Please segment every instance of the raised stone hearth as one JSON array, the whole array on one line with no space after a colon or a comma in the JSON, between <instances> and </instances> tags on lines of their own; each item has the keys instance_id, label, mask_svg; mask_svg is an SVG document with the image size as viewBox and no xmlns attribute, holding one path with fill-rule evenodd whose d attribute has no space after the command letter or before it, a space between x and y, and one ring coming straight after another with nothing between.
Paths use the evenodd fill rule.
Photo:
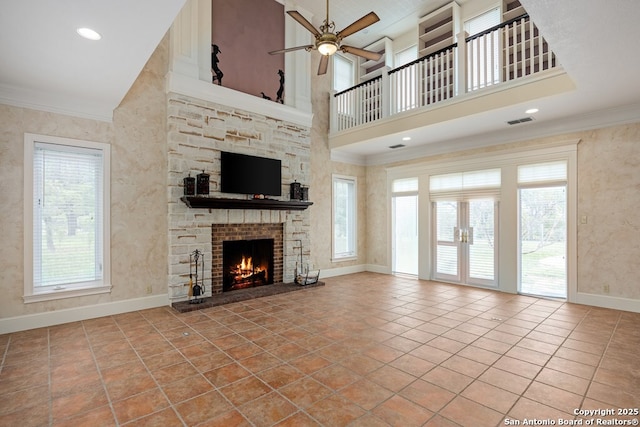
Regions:
<instances>
[{"instance_id":1,"label":"raised stone hearth","mask_svg":"<svg viewBox=\"0 0 640 427\"><path fill-rule=\"evenodd\" d=\"M322 280L315 283L303 286L298 285L294 283L279 283L272 285L243 289L231 292L227 292L204 298L202 302L197 304L192 304L187 301L173 302L172 307L179 312L183 313L227 304L250 300L252 299L271 296L296 291L310 289L326 285Z\"/></svg>"}]
</instances>

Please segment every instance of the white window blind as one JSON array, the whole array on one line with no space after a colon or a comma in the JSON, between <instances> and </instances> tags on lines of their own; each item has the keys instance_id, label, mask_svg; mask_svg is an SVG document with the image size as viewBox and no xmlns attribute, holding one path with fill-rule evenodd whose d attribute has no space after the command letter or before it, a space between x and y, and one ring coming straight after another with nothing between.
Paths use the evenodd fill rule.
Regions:
<instances>
[{"instance_id":1,"label":"white window blind","mask_svg":"<svg viewBox=\"0 0 640 427\"><path fill-rule=\"evenodd\" d=\"M409 47L400 51L395 54L395 67L399 67L403 65L407 64L417 59L418 49L417 45L413 45Z\"/></svg>"},{"instance_id":2,"label":"white window blind","mask_svg":"<svg viewBox=\"0 0 640 427\"><path fill-rule=\"evenodd\" d=\"M470 41L467 47L467 51L469 56L469 62L472 66L468 73L467 84L469 89L474 90L500 82L499 38L495 32L493 32ZM496 7L465 22L464 27L469 36L473 36L500 24L500 9Z\"/></svg>"},{"instance_id":3,"label":"white window blind","mask_svg":"<svg viewBox=\"0 0 640 427\"><path fill-rule=\"evenodd\" d=\"M392 192L396 193L403 192L418 192L418 178L406 178L404 179L397 179L393 181L392 186Z\"/></svg>"},{"instance_id":4,"label":"white window blind","mask_svg":"<svg viewBox=\"0 0 640 427\"><path fill-rule=\"evenodd\" d=\"M500 12L499 8L494 8L473 18L469 20L464 23L465 30L469 36L472 36L500 24Z\"/></svg>"},{"instance_id":5,"label":"white window blind","mask_svg":"<svg viewBox=\"0 0 640 427\"><path fill-rule=\"evenodd\" d=\"M352 61L340 55L334 55L333 62L333 80L334 90L338 92L342 91L354 86L354 65Z\"/></svg>"},{"instance_id":6,"label":"white window blind","mask_svg":"<svg viewBox=\"0 0 640 427\"><path fill-rule=\"evenodd\" d=\"M538 184L547 182L550 183L567 181L567 165L566 161L557 161L553 162L549 162L527 165L522 165L518 166L518 184L527 184L534 183Z\"/></svg>"},{"instance_id":7,"label":"white window blind","mask_svg":"<svg viewBox=\"0 0 640 427\"><path fill-rule=\"evenodd\" d=\"M343 258L356 256L357 246L357 228L356 179L351 177L347 177L333 176L333 254L334 258Z\"/></svg>"},{"instance_id":8,"label":"white window blind","mask_svg":"<svg viewBox=\"0 0 640 427\"><path fill-rule=\"evenodd\" d=\"M499 194L501 183L501 168L473 171L469 171L431 176L429 180L430 194L431 200L464 200L470 197L483 197L497 200Z\"/></svg>"},{"instance_id":9,"label":"white window blind","mask_svg":"<svg viewBox=\"0 0 640 427\"><path fill-rule=\"evenodd\" d=\"M34 292L50 289L64 289L68 287L84 287L102 284L103 272L103 151L98 149L56 144L35 142L33 150L33 279Z\"/></svg>"}]
</instances>

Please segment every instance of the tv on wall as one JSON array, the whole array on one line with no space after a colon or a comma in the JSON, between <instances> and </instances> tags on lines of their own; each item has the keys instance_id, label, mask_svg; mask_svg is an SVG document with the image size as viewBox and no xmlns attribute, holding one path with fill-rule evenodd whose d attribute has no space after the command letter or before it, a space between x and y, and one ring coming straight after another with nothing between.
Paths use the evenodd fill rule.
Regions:
<instances>
[{"instance_id":1,"label":"tv on wall","mask_svg":"<svg viewBox=\"0 0 640 427\"><path fill-rule=\"evenodd\" d=\"M221 152L221 191L225 193L234 193L255 195L276 196L281 196L281 161L277 159L273 159L228 152Z\"/></svg>"}]
</instances>

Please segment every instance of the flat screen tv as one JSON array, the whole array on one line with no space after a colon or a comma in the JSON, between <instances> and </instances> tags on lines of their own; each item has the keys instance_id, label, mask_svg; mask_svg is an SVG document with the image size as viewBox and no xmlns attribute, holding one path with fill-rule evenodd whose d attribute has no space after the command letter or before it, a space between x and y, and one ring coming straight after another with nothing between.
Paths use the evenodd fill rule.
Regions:
<instances>
[{"instance_id":1,"label":"flat screen tv","mask_svg":"<svg viewBox=\"0 0 640 427\"><path fill-rule=\"evenodd\" d=\"M281 196L281 161L277 159L273 159L228 152L221 152L221 191L225 193L233 193L272 196Z\"/></svg>"}]
</instances>

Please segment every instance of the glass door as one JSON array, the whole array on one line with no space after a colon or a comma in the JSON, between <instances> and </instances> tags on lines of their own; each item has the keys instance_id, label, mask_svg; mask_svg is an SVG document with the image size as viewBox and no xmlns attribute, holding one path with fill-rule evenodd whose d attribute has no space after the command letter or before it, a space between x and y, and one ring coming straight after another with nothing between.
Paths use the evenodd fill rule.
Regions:
<instances>
[{"instance_id":1,"label":"glass door","mask_svg":"<svg viewBox=\"0 0 640 427\"><path fill-rule=\"evenodd\" d=\"M401 196L394 196L392 200L393 228L393 272L415 275L418 275L418 195L403 195Z\"/></svg>"},{"instance_id":2,"label":"glass door","mask_svg":"<svg viewBox=\"0 0 640 427\"><path fill-rule=\"evenodd\" d=\"M435 259L434 278L453 282L486 286L495 286L497 227L497 204L494 200L486 199L474 199L467 201L434 201L435 230Z\"/></svg>"},{"instance_id":3,"label":"glass door","mask_svg":"<svg viewBox=\"0 0 640 427\"><path fill-rule=\"evenodd\" d=\"M460 266L461 236L461 228L459 210L460 203L456 201L438 201L434 202L435 230L435 259L434 278L444 280L456 282L460 282L461 275Z\"/></svg>"},{"instance_id":4,"label":"glass door","mask_svg":"<svg viewBox=\"0 0 640 427\"><path fill-rule=\"evenodd\" d=\"M487 286L495 286L496 245L497 203L493 200L485 200L471 200L466 203L466 233L464 249L465 249L465 265L467 269L465 276L465 283Z\"/></svg>"},{"instance_id":5,"label":"glass door","mask_svg":"<svg viewBox=\"0 0 640 427\"><path fill-rule=\"evenodd\" d=\"M562 185L525 188L519 190L520 231L519 248L520 292L526 294L541 296L563 298L567 298L567 234L566 185Z\"/></svg>"}]
</instances>

